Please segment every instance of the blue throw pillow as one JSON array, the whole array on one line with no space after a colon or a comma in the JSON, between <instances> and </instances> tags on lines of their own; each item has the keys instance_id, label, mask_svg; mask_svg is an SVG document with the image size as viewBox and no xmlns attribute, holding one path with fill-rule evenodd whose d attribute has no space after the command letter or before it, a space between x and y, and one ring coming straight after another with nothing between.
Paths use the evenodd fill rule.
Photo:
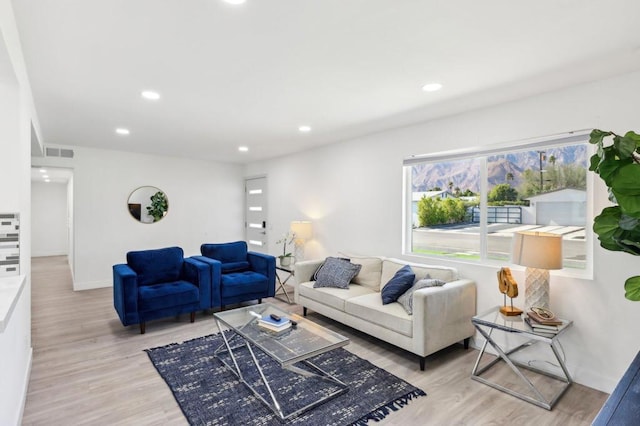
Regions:
<instances>
[{"instance_id":1,"label":"blue throw pillow","mask_svg":"<svg viewBox=\"0 0 640 426\"><path fill-rule=\"evenodd\" d=\"M409 265L406 265L396 272L396 273L382 289L381 293L383 305L389 304L394 302L413 285L415 278L415 274Z\"/></svg>"}]
</instances>

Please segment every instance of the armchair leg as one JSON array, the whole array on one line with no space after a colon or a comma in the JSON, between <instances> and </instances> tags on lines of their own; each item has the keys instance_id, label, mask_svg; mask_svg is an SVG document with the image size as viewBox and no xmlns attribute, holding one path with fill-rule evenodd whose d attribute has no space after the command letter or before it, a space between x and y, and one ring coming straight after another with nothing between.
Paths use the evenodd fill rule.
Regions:
<instances>
[{"instance_id":1,"label":"armchair leg","mask_svg":"<svg viewBox=\"0 0 640 426\"><path fill-rule=\"evenodd\" d=\"M465 351L467 349L469 349L470 339L470 337L466 338L465 338L463 342L464 347Z\"/></svg>"},{"instance_id":2,"label":"armchair leg","mask_svg":"<svg viewBox=\"0 0 640 426\"><path fill-rule=\"evenodd\" d=\"M258 304L261 304L262 303L262 299L260 297L258 300Z\"/></svg>"},{"instance_id":3,"label":"armchair leg","mask_svg":"<svg viewBox=\"0 0 640 426\"><path fill-rule=\"evenodd\" d=\"M195 311L193 312L191 312L190 317L190 322L193 323L195 322Z\"/></svg>"},{"instance_id":4,"label":"armchair leg","mask_svg":"<svg viewBox=\"0 0 640 426\"><path fill-rule=\"evenodd\" d=\"M140 325L140 332L141 334L145 334L146 329L146 325L145 322L141 322Z\"/></svg>"},{"instance_id":5,"label":"armchair leg","mask_svg":"<svg viewBox=\"0 0 640 426\"><path fill-rule=\"evenodd\" d=\"M305 316L306 318L307 314L307 307L303 307L303 316Z\"/></svg>"},{"instance_id":6,"label":"armchair leg","mask_svg":"<svg viewBox=\"0 0 640 426\"><path fill-rule=\"evenodd\" d=\"M223 311L225 310L225 305L221 305L221 309L220 307L221 311Z\"/></svg>"},{"instance_id":7,"label":"armchair leg","mask_svg":"<svg viewBox=\"0 0 640 426\"><path fill-rule=\"evenodd\" d=\"M420 357L419 361L420 363L420 370L423 371L425 370L425 365L426 357Z\"/></svg>"}]
</instances>

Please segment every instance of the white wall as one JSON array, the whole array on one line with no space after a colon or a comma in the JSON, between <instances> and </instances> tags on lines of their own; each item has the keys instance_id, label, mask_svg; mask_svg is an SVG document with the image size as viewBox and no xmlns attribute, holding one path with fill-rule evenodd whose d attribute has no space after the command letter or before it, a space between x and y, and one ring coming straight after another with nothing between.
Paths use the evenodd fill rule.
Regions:
<instances>
[{"instance_id":1,"label":"white wall","mask_svg":"<svg viewBox=\"0 0 640 426\"><path fill-rule=\"evenodd\" d=\"M13 12L10 0L0 0L0 212L19 212L21 223L20 248L20 263L21 273L26 276L24 288L17 302L4 332L0 333L0 425L20 425L27 389L31 364L31 291L30 282L31 268L30 257L31 253L30 206L30 152L31 122L34 121L34 128L39 129L33 106L32 96L25 69Z\"/></svg>"},{"instance_id":2,"label":"white wall","mask_svg":"<svg viewBox=\"0 0 640 426\"><path fill-rule=\"evenodd\" d=\"M314 239L306 247L306 258L323 257L339 250L402 257L402 160L409 155L512 141L582 129L599 128L619 131L640 130L640 117L637 113L637 95L640 91L640 73L634 73L500 105L377 134L281 158L248 165L246 175L268 174L271 187L280 189L270 193L270 221L276 233L284 232L292 219L309 219L313 221ZM594 280L571 278L565 273L552 271L551 294L552 308L564 317L574 320L575 326L562 338L570 371L577 382L610 392L640 348L636 324L640 324L640 304L624 299L623 283L627 277L640 273L639 258L603 250L593 241L595 247ZM478 313L502 303L495 277L497 266L430 259L426 262L454 265L459 269L462 276L474 278L478 286ZM596 179L595 208L598 213L607 203L606 187ZM514 266L515 279L524 283L524 271ZM516 304L523 306L523 292ZM272 242L270 252L275 253L277 249Z\"/></svg>"},{"instance_id":3,"label":"white wall","mask_svg":"<svg viewBox=\"0 0 640 426\"><path fill-rule=\"evenodd\" d=\"M69 239L67 209L67 183L59 183L31 182L31 197L32 219L31 223L32 239L32 257L64 255L68 255Z\"/></svg>"},{"instance_id":4,"label":"white wall","mask_svg":"<svg viewBox=\"0 0 640 426\"><path fill-rule=\"evenodd\" d=\"M73 186L73 234L73 273L75 290L112 286L112 264L127 262L125 256L128 251L158 248L176 245L182 247L188 256L198 254L200 245L206 242L218 242L243 239L244 221L243 217L244 183L241 166L195 160L77 147L71 147L74 151L74 159L38 158L37 164L69 167L74 169ZM169 206L168 214L159 222L148 224L138 222L129 213L127 204L130 193L141 186L154 186L164 191L168 198Z\"/></svg>"}]
</instances>

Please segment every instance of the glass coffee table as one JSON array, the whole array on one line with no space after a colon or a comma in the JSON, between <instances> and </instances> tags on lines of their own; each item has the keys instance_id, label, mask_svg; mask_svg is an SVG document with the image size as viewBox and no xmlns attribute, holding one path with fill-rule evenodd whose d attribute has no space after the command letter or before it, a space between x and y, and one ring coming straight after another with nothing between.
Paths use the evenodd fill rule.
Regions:
<instances>
[{"instance_id":1,"label":"glass coffee table","mask_svg":"<svg viewBox=\"0 0 640 426\"><path fill-rule=\"evenodd\" d=\"M300 316L286 312L271 304L265 303L214 313L214 317L224 342L213 354L252 391L254 395L272 410L280 419L285 420L296 416L331 399L348 391L348 386L339 380L312 363L307 359L349 344L349 339L324 327L316 324ZM259 360L255 350L256 348L263 352L281 368L305 377L314 377L330 383L333 390L291 412L285 412L283 404L265 373L264 362ZM289 318L297 323L296 327L276 334L262 329L258 326L256 317L251 312L257 313L261 316L273 314ZM255 367L259 374L259 380L245 380L249 367ZM259 383L268 391L261 394L257 388ZM240 362L241 357L249 362ZM225 333L225 328L231 331Z\"/></svg>"}]
</instances>

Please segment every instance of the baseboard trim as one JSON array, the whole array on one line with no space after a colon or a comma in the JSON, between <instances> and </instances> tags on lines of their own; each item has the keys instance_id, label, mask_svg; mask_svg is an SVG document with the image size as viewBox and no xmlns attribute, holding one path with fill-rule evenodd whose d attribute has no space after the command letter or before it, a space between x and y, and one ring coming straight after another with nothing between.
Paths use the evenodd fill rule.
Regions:
<instances>
[{"instance_id":1,"label":"baseboard trim","mask_svg":"<svg viewBox=\"0 0 640 426\"><path fill-rule=\"evenodd\" d=\"M80 282L75 282L74 280L73 287L74 291L90 290L92 289L112 287L112 281L102 281Z\"/></svg>"}]
</instances>

